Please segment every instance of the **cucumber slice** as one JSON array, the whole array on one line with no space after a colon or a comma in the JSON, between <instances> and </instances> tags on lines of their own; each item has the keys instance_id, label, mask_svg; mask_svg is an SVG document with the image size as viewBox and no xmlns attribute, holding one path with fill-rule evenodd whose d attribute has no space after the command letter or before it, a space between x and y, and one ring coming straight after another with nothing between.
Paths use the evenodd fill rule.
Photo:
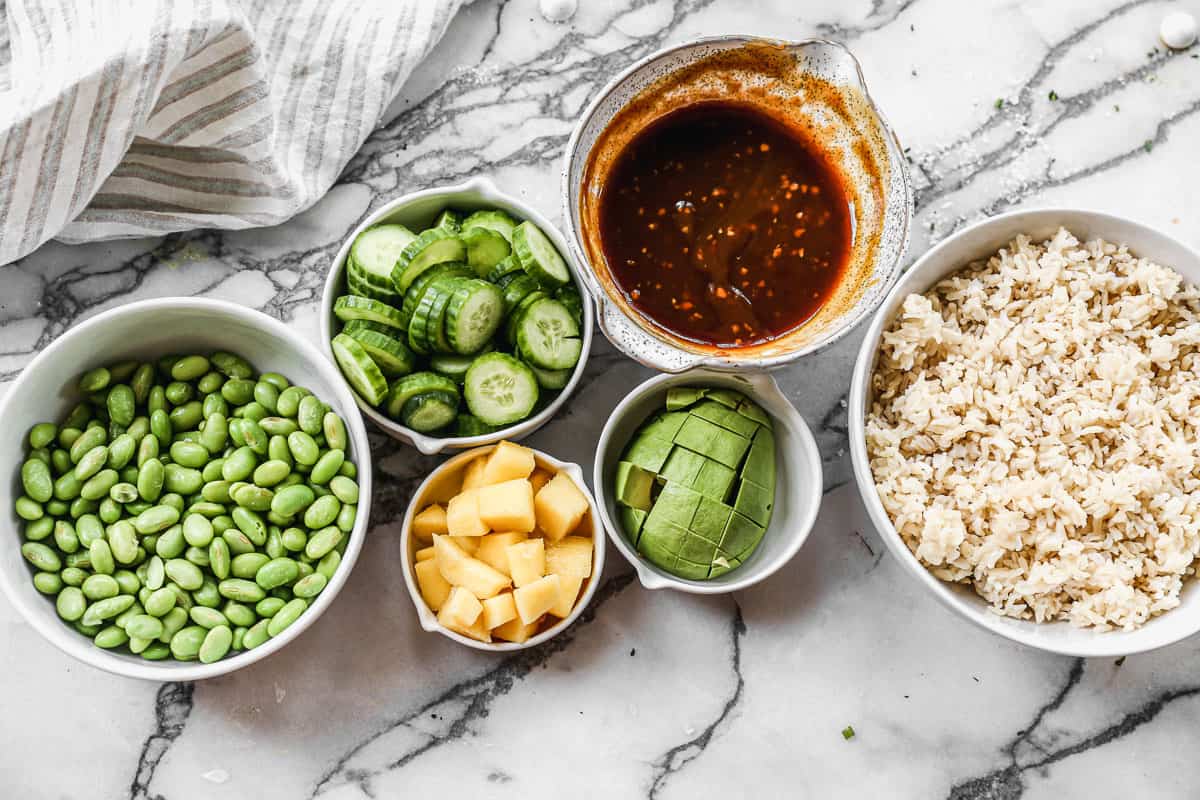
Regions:
<instances>
[{"instance_id":1,"label":"cucumber slice","mask_svg":"<svg viewBox=\"0 0 1200 800\"><path fill-rule=\"evenodd\" d=\"M497 209L475 211L462 221L462 227L464 231L477 227L489 229L501 234L507 241L511 242L512 232L517 224L516 220L505 212Z\"/></svg>"},{"instance_id":2,"label":"cucumber slice","mask_svg":"<svg viewBox=\"0 0 1200 800\"><path fill-rule=\"evenodd\" d=\"M346 276L347 288L351 294L369 298L395 306L399 305L401 299L392 288L375 286L358 278L353 271L348 270Z\"/></svg>"},{"instance_id":3,"label":"cucumber slice","mask_svg":"<svg viewBox=\"0 0 1200 800\"><path fill-rule=\"evenodd\" d=\"M554 294L553 297L563 304L575 319L578 324L582 325L583 311L583 302L579 291L572 285L568 285L558 289Z\"/></svg>"},{"instance_id":4,"label":"cucumber slice","mask_svg":"<svg viewBox=\"0 0 1200 800\"><path fill-rule=\"evenodd\" d=\"M475 359L475 356L467 356L455 354L433 354L429 360L430 368L435 372L445 376L459 384L463 383L467 371Z\"/></svg>"},{"instance_id":5,"label":"cucumber slice","mask_svg":"<svg viewBox=\"0 0 1200 800\"><path fill-rule=\"evenodd\" d=\"M513 251L524 270L545 285L553 287L564 285L570 281L570 274L566 264L552 243L543 232L529 221L524 221L514 229L512 237Z\"/></svg>"},{"instance_id":6,"label":"cucumber slice","mask_svg":"<svg viewBox=\"0 0 1200 800\"><path fill-rule=\"evenodd\" d=\"M500 233L486 228L476 227L464 231L461 235L467 249L467 262L479 277L486 277L495 266L509 256L511 252L511 245Z\"/></svg>"},{"instance_id":7,"label":"cucumber slice","mask_svg":"<svg viewBox=\"0 0 1200 800\"><path fill-rule=\"evenodd\" d=\"M440 276L464 277L473 274L468 267L460 262L448 262L433 266L418 277L404 294L404 298L400 308L400 320L402 329L406 331L426 288L433 279Z\"/></svg>"},{"instance_id":8,"label":"cucumber slice","mask_svg":"<svg viewBox=\"0 0 1200 800\"><path fill-rule=\"evenodd\" d=\"M387 381L377 365L358 342L348 334L339 334L331 340L331 346L336 360L344 376L353 389L371 406L376 406L383 401L387 391Z\"/></svg>"},{"instance_id":9,"label":"cucumber slice","mask_svg":"<svg viewBox=\"0 0 1200 800\"><path fill-rule=\"evenodd\" d=\"M464 393L469 411L486 424L500 426L512 424L529 416L538 400L539 389L535 376L525 364L508 354L492 352L478 357L469 368L465 380Z\"/></svg>"},{"instance_id":10,"label":"cucumber slice","mask_svg":"<svg viewBox=\"0 0 1200 800\"><path fill-rule=\"evenodd\" d=\"M517 345L524 356L533 364L544 369L555 370L573 368L577 362L582 349L578 326L571 314L561 302L548 298L539 298L527 307L517 325Z\"/></svg>"},{"instance_id":11,"label":"cucumber slice","mask_svg":"<svg viewBox=\"0 0 1200 800\"><path fill-rule=\"evenodd\" d=\"M515 310L524 299L533 292L539 290L539 284L535 279L525 273L519 273L503 287L505 308L510 311Z\"/></svg>"},{"instance_id":12,"label":"cucumber slice","mask_svg":"<svg viewBox=\"0 0 1200 800\"><path fill-rule=\"evenodd\" d=\"M521 320L530 306L536 301L548 297L545 293L540 290L535 290L527 295L512 311L509 316L506 325L506 337L510 346L517 347L517 330Z\"/></svg>"},{"instance_id":13,"label":"cucumber slice","mask_svg":"<svg viewBox=\"0 0 1200 800\"><path fill-rule=\"evenodd\" d=\"M433 226L435 228L441 228L455 232L462 230L462 214L452 209L444 209L435 220Z\"/></svg>"},{"instance_id":14,"label":"cucumber slice","mask_svg":"<svg viewBox=\"0 0 1200 800\"><path fill-rule=\"evenodd\" d=\"M437 312L440 304L442 313L450 293L445 282L457 279L442 276L430 281L423 291L419 302L408 325L408 339L410 347L419 354L427 355L434 349L429 335L435 329L430 323L431 317Z\"/></svg>"},{"instance_id":15,"label":"cucumber slice","mask_svg":"<svg viewBox=\"0 0 1200 800\"><path fill-rule=\"evenodd\" d=\"M526 361L526 364L534 374L539 386L548 390L559 390L565 387L569 381L575 369L571 368L556 370L546 370Z\"/></svg>"},{"instance_id":16,"label":"cucumber slice","mask_svg":"<svg viewBox=\"0 0 1200 800\"><path fill-rule=\"evenodd\" d=\"M450 347L453 351L464 355L477 352L489 341L503 321L505 307L504 296L495 285L479 279L461 279L446 308L444 328Z\"/></svg>"},{"instance_id":17,"label":"cucumber slice","mask_svg":"<svg viewBox=\"0 0 1200 800\"><path fill-rule=\"evenodd\" d=\"M401 422L407 427L420 432L431 432L447 426L456 419L458 411L458 394L444 391L431 391L417 394L408 399L404 404L401 411Z\"/></svg>"},{"instance_id":18,"label":"cucumber slice","mask_svg":"<svg viewBox=\"0 0 1200 800\"><path fill-rule=\"evenodd\" d=\"M335 315L344 322L348 322L352 320L366 320L398 328L400 319L400 312L388 304L372 299L351 294L340 297L335 301L333 309Z\"/></svg>"},{"instance_id":19,"label":"cucumber slice","mask_svg":"<svg viewBox=\"0 0 1200 800\"><path fill-rule=\"evenodd\" d=\"M356 238L350 250L350 258L353 265L367 282L392 287L392 270L404 249L416 239L416 235L403 225L395 224L384 224L367 229Z\"/></svg>"},{"instance_id":20,"label":"cucumber slice","mask_svg":"<svg viewBox=\"0 0 1200 800\"><path fill-rule=\"evenodd\" d=\"M385 376L394 378L411 373L416 365L415 355L405 344L393 335L372 330L358 328L353 330L344 330L343 333L356 340L376 364Z\"/></svg>"},{"instance_id":21,"label":"cucumber slice","mask_svg":"<svg viewBox=\"0 0 1200 800\"><path fill-rule=\"evenodd\" d=\"M454 261L463 261L466 255L466 246L456 232L445 228L432 228L423 232L403 250L392 271L392 278L399 292L405 292L418 276L435 264Z\"/></svg>"},{"instance_id":22,"label":"cucumber slice","mask_svg":"<svg viewBox=\"0 0 1200 800\"><path fill-rule=\"evenodd\" d=\"M356 319L345 323L341 331L343 333L349 334L358 330L371 330L386 334L390 336L394 336L398 333L397 329L389 325L385 325L367 320Z\"/></svg>"},{"instance_id":23,"label":"cucumber slice","mask_svg":"<svg viewBox=\"0 0 1200 800\"><path fill-rule=\"evenodd\" d=\"M505 276L523 274L524 270L514 256L510 255L496 264L490 271L487 277L488 280L495 283L499 283Z\"/></svg>"},{"instance_id":24,"label":"cucumber slice","mask_svg":"<svg viewBox=\"0 0 1200 800\"><path fill-rule=\"evenodd\" d=\"M489 425L471 414L467 413L462 413L457 416L454 428L454 435L458 437L467 437L485 435L493 432L497 430L496 426Z\"/></svg>"},{"instance_id":25,"label":"cucumber slice","mask_svg":"<svg viewBox=\"0 0 1200 800\"><path fill-rule=\"evenodd\" d=\"M422 371L405 376L395 381L387 393L385 411L390 417L399 420L405 403L411 398L421 393L438 391L450 393L457 398L459 394L458 388L453 381L443 376L427 371Z\"/></svg>"},{"instance_id":26,"label":"cucumber slice","mask_svg":"<svg viewBox=\"0 0 1200 800\"><path fill-rule=\"evenodd\" d=\"M445 321L448 305L464 278L446 278L436 281L431 284L436 294L426 321L425 339L429 348L434 352L448 353L454 351L447 337Z\"/></svg>"}]
</instances>

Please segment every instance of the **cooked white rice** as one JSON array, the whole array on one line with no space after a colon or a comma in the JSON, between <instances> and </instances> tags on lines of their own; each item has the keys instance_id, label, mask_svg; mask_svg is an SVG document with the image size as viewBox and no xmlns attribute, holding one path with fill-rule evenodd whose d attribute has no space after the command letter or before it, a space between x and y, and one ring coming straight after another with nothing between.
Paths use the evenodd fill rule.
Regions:
<instances>
[{"instance_id":1,"label":"cooked white rice","mask_svg":"<svg viewBox=\"0 0 1200 800\"><path fill-rule=\"evenodd\" d=\"M1200 294L1172 270L1130 254L1125 247L1098 240L1083 244L1064 229L1040 244L1021 235L986 262L972 263L924 294L910 294L882 339L865 433L871 468L883 504L908 547L933 574L946 581L969 583L1000 614L1039 621L1065 619L1081 627L1132 629L1178 604L1181 585L1192 575L1200 544Z\"/></svg>"}]
</instances>

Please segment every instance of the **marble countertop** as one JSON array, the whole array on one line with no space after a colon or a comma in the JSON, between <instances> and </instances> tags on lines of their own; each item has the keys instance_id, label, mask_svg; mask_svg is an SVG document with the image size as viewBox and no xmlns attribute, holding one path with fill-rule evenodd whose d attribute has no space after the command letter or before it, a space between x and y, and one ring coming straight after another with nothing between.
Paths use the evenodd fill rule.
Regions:
<instances>
[{"instance_id":1,"label":"marble countertop","mask_svg":"<svg viewBox=\"0 0 1200 800\"><path fill-rule=\"evenodd\" d=\"M220 680L158 685L114 677L73 661L50 646L0 600L0 786L13 798L364 798L409 796L492 797L932 797L966 800L1081 797L1194 798L1200 779L1199 639L1124 660L1074 660L1032 651L980 631L937 604L888 556L849 482L844 397L858 336L776 376L818 437L825 465L825 501L816 529L796 558L769 581L735 595L705 598L641 589L614 548L592 607L570 631L538 649L508 658L490 657L421 631L399 574L398 524L413 487L436 461L375 435L377 482L370 535L349 586L310 631L276 656ZM20 262L0 268L0 381L9 381L42 346L87 315L137 298L188 293L230 299L276 315L316 340L316 304L327 263L361 216L401 192L486 173L557 220L561 149L582 106L616 70L661 46L705 34L734 31L799 38L818 35L848 42L912 160L918 210L910 258L970 220L1020 205L1075 204L1131 215L1200 247L1200 59L1200 51L1165 52L1155 37L1162 15L1180 6L1200 14L1200 2L885 0L737 3L732 0L591 0L568 25L542 20L533 0L480 0L465 8L333 190L317 206L277 229L204 233L76 247L49 244ZM607 412L647 373L598 337L577 399L530 442L562 458L588 463Z\"/></svg>"}]
</instances>

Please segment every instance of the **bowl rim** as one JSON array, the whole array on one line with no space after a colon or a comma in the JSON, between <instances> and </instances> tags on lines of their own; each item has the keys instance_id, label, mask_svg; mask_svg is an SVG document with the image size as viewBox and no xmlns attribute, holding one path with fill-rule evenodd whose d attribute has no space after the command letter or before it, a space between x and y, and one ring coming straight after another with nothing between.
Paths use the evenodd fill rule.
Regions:
<instances>
[{"instance_id":1,"label":"bowl rim","mask_svg":"<svg viewBox=\"0 0 1200 800\"><path fill-rule=\"evenodd\" d=\"M1045 640L1037 634L1052 625L1071 626L1066 620L1044 623L1001 616L992 611L985 600L961 597L948 583L937 578L920 563L901 538L876 491L865 443L867 390L874 367L884 326L892 321L895 311L889 312L899 295L923 291L987 252L960 259L933 274L933 268L964 239L996 229L1002 229L1021 219L1032 225L1054 222L1069 228L1066 217L1088 218L1099 226L1126 226L1149 238L1157 238L1191 255L1200 269L1200 251L1159 229L1122 215L1072 206L1037 206L1019 208L985 218L957 230L924 253L889 291L867 328L854 365L848 398L849 447L855 481L868 516L890 551L912 576L941 603L982 629L1033 649L1064 655L1083 657L1118 657L1150 651L1176 643L1200 631L1200 612L1191 624L1148 629L1145 625L1133 631L1068 628L1075 638ZM1175 609L1159 614L1158 620L1171 614Z\"/></svg>"},{"instance_id":2,"label":"bowl rim","mask_svg":"<svg viewBox=\"0 0 1200 800\"><path fill-rule=\"evenodd\" d=\"M904 195L901 244L882 281L893 286L903 274L915 217L915 191L907 160L903 156L904 148L896 132L870 90L859 59L846 44L823 37L792 39L743 33L698 36L655 50L616 73L592 98L580 113L565 146L560 175L561 213L573 262L584 266L579 272L583 284L597 305L598 326L622 353L647 367L671 374L681 374L692 369L706 368L714 371L739 372L745 369L768 370L778 369L805 357L818 354L842 339L874 314L887 297L887 292L880 292L878 302L847 317L844 323L825 340L790 352L745 363L730 362L726 356L694 354L684 350L650 323L644 324L632 319L617 307L615 312L663 346L688 357L688 362L676 369L670 369L655 359L630 352L616 344L616 337L610 335L605 323L606 315L615 307L598 281L583 244L576 218L578 204L571 189L571 166L580 158L586 159L590 152L580 153L580 144L584 129L610 95L634 75L655 62L679 50L702 45L768 43L787 47L828 46L843 52L853 65L859 86L889 143L894 149Z\"/></svg>"},{"instance_id":3,"label":"bowl rim","mask_svg":"<svg viewBox=\"0 0 1200 800\"><path fill-rule=\"evenodd\" d=\"M401 564L405 585L423 631L442 634L452 640L477 650L493 653L509 653L534 647L548 641L571 627L590 603L600 584L605 561L605 544L595 500L584 479L582 470L578 464L559 460L538 449L531 448L537 462L551 466L557 472L567 473L583 493L589 505L592 521L593 557L592 574L581 596L568 616L557 623L522 643L501 641L497 642L482 642L450 630L439 623L434 612L425 603L413 573L413 562L410 556L411 522L418 510L418 503L438 475L461 467L474 458L491 452L498 446L498 442L484 445L457 453L431 471L414 492L406 510L400 533Z\"/></svg>"},{"instance_id":4,"label":"bowl rim","mask_svg":"<svg viewBox=\"0 0 1200 800\"><path fill-rule=\"evenodd\" d=\"M434 455L446 450L466 449L507 439L518 440L531 434L549 422L572 394L584 375L590 351L594 321L594 312L586 282L562 232L533 206L502 191L488 177L476 176L464 182L446 186L435 186L403 194L389 201L364 217L351 233L347 235L327 270L319 307L320 346L325 358L334 364L339 378L349 391L361 413L392 438L411 445L424 455ZM435 437L415 431L392 420L368 404L349 386L336 363L331 346L333 334L332 311L351 246L362 232L412 204L424 200L469 193L481 194L485 201L506 204L518 210L522 219L532 221L550 238L566 264L582 300L581 353L570 379L551 403L532 416L488 434L465 437Z\"/></svg>"},{"instance_id":5,"label":"bowl rim","mask_svg":"<svg viewBox=\"0 0 1200 800\"><path fill-rule=\"evenodd\" d=\"M136 301L100 312L61 333L23 368L0 402L0 419L18 402L29 377L50 362L67 341L84 336L117 318L152 311L198 311L218 317L233 318L252 327L264 329L281 338L333 386L337 405L353 444L360 496L368 501L361 504L338 570L318 597L291 626L259 647L207 664L196 662L126 660L98 647L60 620L52 627L45 624L13 583L15 576L0 568L0 589L29 625L58 649L84 663L116 675L151 681L196 681L228 674L271 656L299 636L326 611L346 583L360 553L369 526L372 471L370 450L364 425L347 387L329 371L337 369L326 361L314 346L284 323L258 310L223 300L197 297L166 297Z\"/></svg>"},{"instance_id":6,"label":"bowl rim","mask_svg":"<svg viewBox=\"0 0 1200 800\"><path fill-rule=\"evenodd\" d=\"M699 367L680 373L663 373L647 379L632 389L612 411L601 433L593 463L593 485L599 488L601 500L598 504L604 527L612 543L633 567L641 584L649 590L671 589L690 594L717 595L742 590L769 578L793 559L810 535L818 516L823 497L822 481L815 481L795 494L804 500L794 519L783 532L792 539L775 557L740 577L721 584L704 581L696 581L675 576L641 558L629 544L608 512L608 496L611 492L604 479L604 455L611 445L618 422L630 413L633 405L665 384L713 381L747 383L738 389L756 400L765 395L781 401L789 410L786 421L796 432L800 457L808 461L815 476L823 475L819 449L807 423L767 372L732 373L728 371ZM741 568L728 574L736 576Z\"/></svg>"}]
</instances>

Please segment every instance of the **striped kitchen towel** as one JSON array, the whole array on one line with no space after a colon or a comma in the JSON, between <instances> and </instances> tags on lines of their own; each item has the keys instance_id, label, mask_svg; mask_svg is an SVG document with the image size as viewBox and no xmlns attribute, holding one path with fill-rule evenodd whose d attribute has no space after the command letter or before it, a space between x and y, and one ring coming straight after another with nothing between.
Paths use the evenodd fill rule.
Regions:
<instances>
[{"instance_id":1,"label":"striped kitchen towel","mask_svg":"<svg viewBox=\"0 0 1200 800\"><path fill-rule=\"evenodd\" d=\"M462 0L0 0L0 103L0 265L15 260L52 237L69 243L165 233L199 227L243 228L276 224L319 200L376 125L403 82L441 36Z\"/></svg>"}]
</instances>

